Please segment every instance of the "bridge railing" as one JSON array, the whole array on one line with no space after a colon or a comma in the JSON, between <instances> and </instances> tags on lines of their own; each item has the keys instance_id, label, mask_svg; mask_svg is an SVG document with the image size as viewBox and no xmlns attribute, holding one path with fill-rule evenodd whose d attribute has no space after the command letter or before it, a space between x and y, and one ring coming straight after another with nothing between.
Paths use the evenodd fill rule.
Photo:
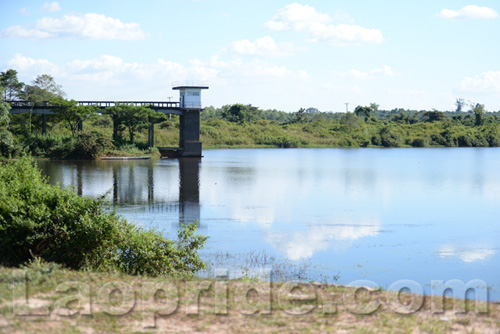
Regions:
<instances>
[{"instance_id":1,"label":"bridge railing","mask_svg":"<svg viewBox=\"0 0 500 334\"><path fill-rule=\"evenodd\" d=\"M174 102L170 101L166 102L160 101L118 101L114 102L108 101L77 101L79 105L96 105L101 108L112 107L118 104L126 104L130 105L131 104L135 106L141 106L157 108L180 108L180 102Z\"/></svg>"},{"instance_id":2,"label":"bridge railing","mask_svg":"<svg viewBox=\"0 0 500 334\"><path fill-rule=\"evenodd\" d=\"M160 101L117 101L113 102L109 101L77 101L77 105L95 105L101 108L111 107L120 104L125 104L137 106L142 106L156 108L174 108L172 109L180 108L180 102L174 102L170 101L166 102ZM57 106L51 105L48 101L44 101L41 103L36 103L29 101L4 101L11 105L11 107L18 108L44 107L47 108L54 108Z\"/></svg>"}]
</instances>

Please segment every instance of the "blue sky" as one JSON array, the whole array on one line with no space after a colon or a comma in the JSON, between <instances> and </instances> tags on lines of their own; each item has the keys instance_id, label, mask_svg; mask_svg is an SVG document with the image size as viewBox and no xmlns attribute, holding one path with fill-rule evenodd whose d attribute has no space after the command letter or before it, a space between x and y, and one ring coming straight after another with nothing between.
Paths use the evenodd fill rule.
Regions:
<instances>
[{"instance_id":1,"label":"blue sky","mask_svg":"<svg viewBox=\"0 0 500 334\"><path fill-rule=\"evenodd\" d=\"M144 100L165 101L178 99L178 93L171 90L171 82L182 80L208 80L211 88L203 93L203 105L220 106L233 103L248 103L262 108L295 111L302 107L315 107L322 111L344 111L346 102L350 108L375 102L383 109L401 108L423 110L453 110L456 98L484 104L489 111L500 111L500 4L498 0L400 1L294 1L151 0L22 1L0 0L0 70L16 69L22 82L29 83L39 74L51 74L71 99L79 100Z\"/></svg>"}]
</instances>

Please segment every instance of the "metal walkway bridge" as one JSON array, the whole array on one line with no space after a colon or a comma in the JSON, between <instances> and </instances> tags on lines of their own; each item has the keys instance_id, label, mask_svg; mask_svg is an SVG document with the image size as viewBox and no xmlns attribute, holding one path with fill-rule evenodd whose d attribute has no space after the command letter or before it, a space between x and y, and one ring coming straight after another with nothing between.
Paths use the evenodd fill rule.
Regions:
<instances>
[{"instance_id":1,"label":"metal walkway bridge","mask_svg":"<svg viewBox=\"0 0 500 334\"><path fill-rule=\"evenodd\" d=\"M101 109L115 106L118 104L125 104L137 106L143 106L162 113L179 115L180 119L179 135L179 147L174 149L180 156L191 157L202 157L202 144L199 140L200 134L200 121L201 103L190 104L190 106L184 105L180 102L140 101L77 101L77 105L83 106L94 105ZM36 104L28 101L7 101L11 106L10 114L21 114L25 113L38 114L42 114L42 134L46 134L47 115L53 114L58 107L46 102ZM150 119L151 124L148 129L148 143L150 147L154 147L154 119ZM116 122L113 123L113 136L115 140L118 136L118 127ZM83 126L80 122L79 130L83 130Z\"/></svg>"}]
</instances>

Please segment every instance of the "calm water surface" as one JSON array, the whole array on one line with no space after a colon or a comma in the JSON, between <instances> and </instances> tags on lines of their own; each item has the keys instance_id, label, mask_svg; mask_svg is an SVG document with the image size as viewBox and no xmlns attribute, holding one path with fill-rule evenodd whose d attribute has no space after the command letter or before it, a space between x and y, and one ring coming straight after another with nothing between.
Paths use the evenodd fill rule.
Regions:
<instances>
[{"instance_id":1,"label":"calm water surface","mask_svg":"<svg viewBox=\"0 0 500 334\"><path fill-rule=\"evenodd\" d=\"M472 279L484 280L491 288L490 299L500 301L500 149L492 148L414 149L251 149L205 150L203 159L71 162L45 161L39 163L52 182L74 187L83 195L100 196L106 193L120 214L140 225L158 228L174 238L181 222L200 221L200 233L210 236L203 254L210 262L218 254L219 267L226 265L236 272L251 254L263 254L294 266L307 264L310 279L326 279L339 273L339 282L345 284L361 279L370 280L385 288L398 280L409 279L418 282L428 291L432 280L459 279L466 282ZM227 254L233 258L226 263L222 254Z\"/></svg>"}]
</instances>

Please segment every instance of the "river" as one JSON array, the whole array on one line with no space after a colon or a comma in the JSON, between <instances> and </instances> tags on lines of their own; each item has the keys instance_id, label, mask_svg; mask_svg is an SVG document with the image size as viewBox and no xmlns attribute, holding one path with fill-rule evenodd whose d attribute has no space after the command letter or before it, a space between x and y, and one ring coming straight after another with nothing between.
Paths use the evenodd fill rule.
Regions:
<instances>
[{"instance_id":1,"label":"river","mask_svg":"<svg viewBox=\"0 0 500 334\"><path fill-rule=\"evenodd\" d=\"M466 283L475 279L488 284L490 300L500 301L500 148L412 148L408 149L227 149L205 150L203 159L142 160L128 161L40 161L39 165L52 183L75 187L79 194L93 196L107 195L111 203L122 216L147 228L155 227L173 239L181 223L199 221L199 233L210 236L202 255L210 265L205 274L210 275L215 269L228 268L230 277L273 269L287 277L346 284L359 280L369 280L386 289L399 280L413 280L428 293L434 281L458 279Z\"/></svg>"}]
</instances>

